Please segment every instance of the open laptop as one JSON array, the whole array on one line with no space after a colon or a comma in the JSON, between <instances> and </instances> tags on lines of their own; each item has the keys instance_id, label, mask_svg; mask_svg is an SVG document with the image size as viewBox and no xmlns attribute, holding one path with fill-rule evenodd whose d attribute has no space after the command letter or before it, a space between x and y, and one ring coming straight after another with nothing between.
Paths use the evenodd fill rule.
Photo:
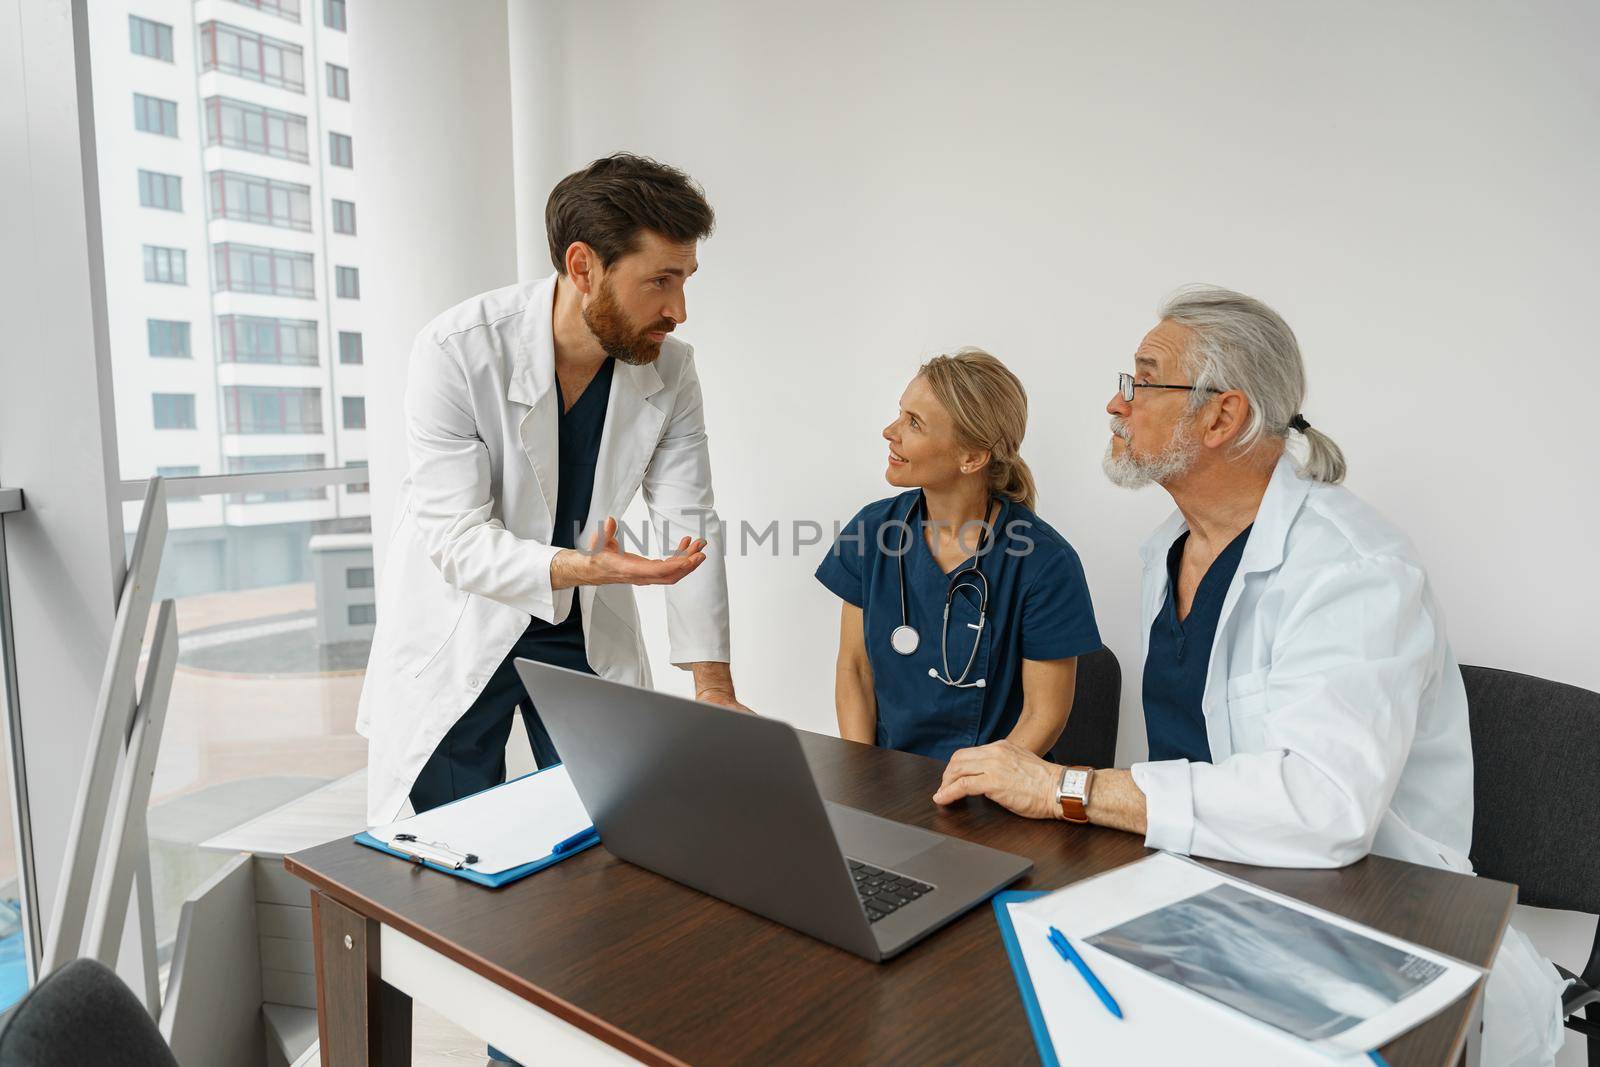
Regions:
<instances>
[{"instance_id":1,"label":"open laptop","mask_svg":"<svg viewBox=\"0 0 1600 1067\"><path fill-rule=\"evenodd\" d=\"M606 848L618 857L876 962L886 960L984 900L1032 869L1031 860L822 800L794 728L777 720L737 712L520 658L516 667Z\"/></svg>"}]
</instances>

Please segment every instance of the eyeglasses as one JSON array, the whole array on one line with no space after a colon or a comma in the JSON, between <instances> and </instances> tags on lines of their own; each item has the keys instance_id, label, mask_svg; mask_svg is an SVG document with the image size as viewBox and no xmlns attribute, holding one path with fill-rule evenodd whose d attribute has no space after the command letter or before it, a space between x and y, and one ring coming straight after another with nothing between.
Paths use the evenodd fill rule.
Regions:
<instances>
[{"instance_id":1,"label":"eyeglasses","mask_svg":"<svg viewBox=\"0 0 1600 1067\"><path fill-rule=\"evenodd\" d=\"M1190 385L1170 385L1136 382L1133 376L1127 373L1119 373L1119 392L1124 401L1131 404L1134 399L1136 389L1162 389L1192 391L1197 389L1215 393L1221 391L1207 387L1198 387Z\"/></svg>"}]
</instances>

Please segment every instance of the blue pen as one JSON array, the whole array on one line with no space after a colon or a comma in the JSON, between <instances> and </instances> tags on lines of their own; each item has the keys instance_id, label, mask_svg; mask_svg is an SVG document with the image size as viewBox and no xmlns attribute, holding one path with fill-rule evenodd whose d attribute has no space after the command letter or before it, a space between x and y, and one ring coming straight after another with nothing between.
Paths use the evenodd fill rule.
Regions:
<instances>
[{"instance_id":1,"label":"blue pen","mask_svg":"<svg viewBox=\"0 0 1600 1067\"><path fill-rule=\"evenodd\" d=\"M1049 940L1063 958L1074 966L1107 1009L1118 1019L1123 1019L1123 1013L1116 1001L1058 929L1052 926L1049 929Z\"/></svg>"},{"instance_id":2,"label":"blue pen","mask_svg":"<svg viewBox=\"0 0 1600 1067\"><path fill-rule=\"evenodd\" d=\"M555 845L552 851L552 855L559 855L572 850L584 844L597 835L597 828L590 826Z\"/></svg>"}]
</instances>

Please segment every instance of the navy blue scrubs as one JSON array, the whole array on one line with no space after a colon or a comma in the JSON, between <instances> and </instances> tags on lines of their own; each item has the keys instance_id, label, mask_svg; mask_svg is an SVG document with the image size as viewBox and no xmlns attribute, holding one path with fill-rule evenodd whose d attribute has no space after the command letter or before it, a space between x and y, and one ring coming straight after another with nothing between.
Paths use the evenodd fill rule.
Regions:
<instances>
[{"instance_id":1,"label":"navy blue scrubs","mask_svg":"<svg viewBox=\"0 0 1600 1067\"><path fill-rule=\"evenodd\" d=\"M865 643L874 678L877 745L944 759L958 749L1005 738L1016 725L1023 705L1022 660L1058 660L1086 654L1102 647L1079 557L1068 542L1031 510L1015 502L1003 502L979 563L990 585L987 621L981 632L970 628L978 621L977 596L968 580L955 592L948 627L949 678L959 678L977 641L977 653L966 680L986 679L984 688L955 688L929 675L930 668L944 673L940 639L946 595L955 572L944 573L928 546L920 489L867 505L845 526L815 572L818 580L838 597L863 609ZM901 567L903 561L907 619L920 635L919 648L907 657L891 648L890 633L901 624ZM970 557L955 570L970 568Z\"/></svg>"},{"instance_id":2,"label":"navy blue scrubs","mask_svg":"<svg viewBox=\"0 0 1600 1067\"><path fill-rule=\"evenodd\" d=\"M1186 759L1192 762L1212 762L1202 704L1212 649L1224 599L1242 557L1252 527L1247 527L1217 556L1199 584L1186 619L1177 618L1176 591L1180 566L1189 531L1182 532L1169 549L1167 563L1169 584L1167 596L1152 626L1143 677L1143 695L1150 761Z\"/></svg>"},{"instance_id":3,"label":"navy blue scrubs","mask_svg":"<svg viewBox=\"0 0 1600 1067\"><path fill-rule=\"evenodd\" d=\"M552 624L534 617L466 713L452 726L424 766L409 794L417 813L502 783L505 778L505 750L514 714L520 709L537 765L545 768L560 759L516 671L513 660L523 657L593 674L584 647L581 604L575 591L570 612L562 622ZM588 516L614 372L614 360L608 358L570 410L560 398L557 502L551 544L563 548L576 548L577 533Z\"/></svg>"}]
</instances>

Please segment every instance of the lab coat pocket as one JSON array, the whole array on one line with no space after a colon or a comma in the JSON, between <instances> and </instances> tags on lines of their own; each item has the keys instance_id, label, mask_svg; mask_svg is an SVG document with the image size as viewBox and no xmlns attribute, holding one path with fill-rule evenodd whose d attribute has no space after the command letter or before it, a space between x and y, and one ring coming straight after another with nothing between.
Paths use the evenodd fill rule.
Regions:
<instances>
[{"instance_id":1,"label":"lab coat pocket","mask_svg":"<svg viewBox=\"0 0 1600 1067\"><path fill-rule=\"evenodd\" d=\"M1234 752L1256 752L1265 750L1265 735L1268 706L1268 668L1228 680L1227 703L1231 738Z\"/></svg>"},{"instance_id":2,"label":"lab coat pocket","mask_svg":"<svg viewBox=\"0 0 1600 1067\"><path fill-rule=\"evenodd\" d=\"M430 610L420 615L411 635L406 640L406 645L413 653L410 671L414 677L422 675L435 661L454 635L466 610L470 594L452 587L444 587L444 602L435 610Z\"/></svg>"}]
</instances>

